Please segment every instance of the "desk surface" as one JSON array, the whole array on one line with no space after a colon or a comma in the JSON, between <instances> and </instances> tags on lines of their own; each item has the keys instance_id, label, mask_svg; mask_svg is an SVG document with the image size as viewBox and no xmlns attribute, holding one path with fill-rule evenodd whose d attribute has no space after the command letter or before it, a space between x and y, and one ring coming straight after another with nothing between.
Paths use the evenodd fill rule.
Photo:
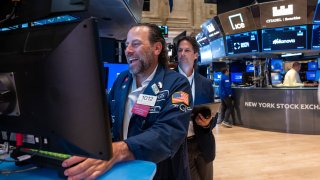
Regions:
<instances>
[{"instance_id":1,"label":"desk surface","mask_svg":"<svg viewBox=\"0 0 320 180\"><path fill-rule=\"evenodd\" d=\"M117 164L109 171L98 178L101 180L105 179L134 180L151 180L156 172L156 164L152 162L136 160L132 161L124 162ZM0 179L14 179L35 180L33 179L41 180L58 179L62 179L58 175L57 171L53 169L47 168L39 168L25 172L10 174L6 175L0 174ZM0 171L9 170L20 170L32 167L31 165L20 167L15 166L13 163L0 162Z\"/></svg>"}]
</instances>

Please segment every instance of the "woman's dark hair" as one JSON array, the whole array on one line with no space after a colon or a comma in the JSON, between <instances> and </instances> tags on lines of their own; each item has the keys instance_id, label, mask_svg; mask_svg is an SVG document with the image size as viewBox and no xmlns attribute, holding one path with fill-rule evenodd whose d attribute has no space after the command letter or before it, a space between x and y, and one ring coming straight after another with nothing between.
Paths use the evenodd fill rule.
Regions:
<instances>
[{"instance_id":1,"label":"woman's dark hair","mask_svg":"<svg viewBox=\"0 0 320 180\"><path fill-rule=\"evenodd\" d=\"M131 27L137 27L144 26L149 28L149 38L148 38L151 44L153 44L157 42L160 42L162 45L162 49L159 55L158 62L161 65L165 67L167 67L169 59L168 54L167 48L166 47L166 43L161 30L157 25L148 23L140 23L133 26Z\"/></svg>"}]
</instances>

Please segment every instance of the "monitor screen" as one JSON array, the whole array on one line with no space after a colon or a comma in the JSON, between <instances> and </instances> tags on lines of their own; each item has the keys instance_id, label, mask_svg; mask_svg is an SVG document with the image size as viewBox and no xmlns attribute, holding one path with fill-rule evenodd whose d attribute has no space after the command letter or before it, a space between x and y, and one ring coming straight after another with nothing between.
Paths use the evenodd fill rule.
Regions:
<instances>
[{"instance_id":1,"label":"monitor screen","mask_svg":"<svg viewBox=\"0 0 320 180\"><path fill-rule=\"evenodd\" d=\"M318 0L316 8L314 15L313 24L320 24L320 0Z\"/></svg>"},{"instance_id":2,"label":"monitor screen","mask_svg":"<svg viewBox=\"0 0 320 180\"><path fill-rule=\"evenodd\" d=\"M222 72L214 72L214 81L216 84L220 84L219 83L221 80Z\"/></svg>"},{"instance_id":3,"label":"monitor screen","mask_svg":"<svg viewBox=\"0 0 320 180\"><path fill-rule=\"evenodd\" d=\"M212 19L210 19L204 22L201 26L202 31L204 35L205 36L207 37L209 42L214 41L214 40L219 38L223 36L223 35L217 23L213 17Z\"/></svg>"},{"instance_id":4,"label":"monitor screen","mask_svg":"<svg viewBox=\"0 0 320 180\"><path fill-rule=\"evenodd\" d=\"M106 83L106 88L109 93L112 87L114 82L120 73L124 71L129 69L128 66L129 68L128 64L118 64L104 63L104 66L107 74Z\"/></svg>"},{"instance_id":5,"label":"monitor screen","mask_svg":"<svg viewBox=\"0 0 320 180\"><path fill-rule=\"evenodd\" d=\"M317 64L317 62L308 62L308 71L314 71L318 69Z\"/></svg>"},{"instance_id":6,"label":"monitor screen","mask_svg":"<svg viewBox=\"0 0 320 180\"><path fill-rule=\"evenodd\" d=\"M225 50L225 46L223 37L219 38L215 40L210 42L210 45L212 54L212 58L214 59L218 58L223 57L226 55Z\"/></svg>"},{"instance_id":7,"label":"monitor screen","mask_svg":"<svg viewBox=\"0 0 320 180\"><path fill-rule=\"evenodd\" d=\"M315 81L318 81L319 83L320 79L320 70L317 70L316 73Z\"/></svg>"},{"instance_id":8,"label":"monitor screen","mask_svg":"<svg viewBox=\"0 0 320 180\"><path fill-rule=\"evenodd\" d=\"M259 4L260 12L260 23L262 28L269 28L287 26L299 25L303 24L307 24L307 11L309 14L308 4L306 0L284 0L282 1L274 1L266 3L261 3Z\"/></svg>"},{"instance_id":9,"label":"monitor screen","mask_svg":"<svg viewBox=\"0 0 320 180\"><path fill-rule=\"evenodd\" d=\"M271 75L271 81L272 85L281 84L282 82L281 74L276 72L272 72Z\"/></svg>"},{"instance_id":10,"label":"monitor screen","mask_svg":"<svg viewBox=\"0 0 320 180\"><path fill-rule=\"evenodd\" d=\"M160 29L164 38L167 39L168 37L168 26L159 26Z\"/></svg>"},{"instance_id":11,"label":"monitor screen","mask_svg":"<svg viewBox=\"0 0 320 180\"><path fill-rule=\"evenodd\" d=\"M320 24L316 24L318 25L313 25L312 28L312 34L311 45L311 49L320 49Z\"/></svg>"},{"instance_id":12,"label":"monitor screen","mask_svg":"<svg viewBox=\"0 0 320 180\"><path fill-rule=\"evenodd\" d=\"M25 135L23 146L43 150L108 160L111 156L112 152L110 123L103 76L103 69L100 57L96 19L90 18L79 22L73 22L44 26L39 26L11 31L0 32L0 83L3 91L11 97L3 100L0 108L1 114L0 131L10 133L14 137L13 133L21 133ZM15 141L14 139L6 139L2 137L0 141L8 140ZM35 139L39 139L40 143Z\"/></svg>"},{"instance_id":13,"label":"monitor screen","mask_svg":"<svg viewBox=\"0 0 320 180\"><path fill-rule=\"evenodd\" d=\"M231 73L231 82L234 83L242 83L242 75L243 77L242 73L238 72L233 72L235 73Z\"/></svg>"},{"instance_id":14,"label":"monitor screen","mask_svg":"<svg viewBox=\"0 0 320 180\"><path fill-rule=\"evenodd\" d=\"M207 37L205 36L203 32L200 32L200 33L196 35L196 40L198 43L200 47L209 45L209 41Z\"/></svg>"},{"instance_id":15,"label":"monitor screen","mask_svg":"<svg viewBox=\"0 0 320 180\"><path fill-rule=\"evenodd\" d=\"M284 67L283 63L283 60L281 59L271 59L271 71L279 71L279 72L283 71L283 65Z\"/></svg>"},{"instance_id":16,"label":"monitor screen","mask_svg":"<svg viewBox=\"0 0 320 180\"><path fill-rule=\"evenodd\" d=\"M230 35L226 36L227 55L231 55L248 53L252 53L259 52L258 40L258 36L257 31L250 31L252 32L247 32L239 34Z\"/></svg>"},{"instance_id":17,"label":"monitor screen","mask_svg":"<svg viewBox=\"0 0 320 180\"><path fill-rule=\"evenodd\" d=\"M306 79L309 81L315 81L316 79L316 71L306 71Z\"/></svg>"},{"instance_id":18,"label":"monitor screen","mask_svg":"<svg viewBox=\"0 0 320 180\"><path fill-rule=\"evenodd\" d=\"M205 46L201 47L200 48L200 64L207 64L211 62L212 62L212 54L210 45Z\"/></svg>"},{"instance_id":19,"label":"monitor screen","mask_svg":"<svg viewBox=\"0 0 320 180\"><path fill-rule=\"evenodd\" d=\"M257 29L255 24L253 16L250 7L244 7L232 11L220 14L218 16L224 31L226 35L233 34L250 31L256 29Z\"/></svg>"},{"instance_id":20,"label":"monitor screen","mask_svg":"<svg viewBox=\"0 0 320 180\"><path fill-rule=\"evenodd\" d=\"M246 72L249 73L254 72L254 65L252 64L248 64L250 65L246 65Z\"/></svg>"},{"instance_id":21,"label":"monitor screen","mask_svg":"<svg viewBox=\"0 0 320 180\"><path fill-rule=\"evenodd\" d=\"M262 51L265 52L273 51L294 50L299 50L306 49L307 47L307 26L303 25L304 26L298 26L286 27L267 29L262 29Z\"/></svg>"}]
</instances>

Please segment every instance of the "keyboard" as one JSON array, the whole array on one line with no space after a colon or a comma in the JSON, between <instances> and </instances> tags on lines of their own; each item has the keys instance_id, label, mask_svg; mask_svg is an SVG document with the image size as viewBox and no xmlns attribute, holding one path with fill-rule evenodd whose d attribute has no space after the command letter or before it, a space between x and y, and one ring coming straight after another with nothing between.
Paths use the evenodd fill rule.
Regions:
<instances>
[{"instance_id":1,"label":"keyboard","mask_svg":"<svg viewBox=\"0 0 320 180\"><path fill-rule=\"evenodd\" d=\"M17 148L19 149L15 149L11 154L11 158L18 160L19 158L28 156L31 158L21 161L17 161L16 164L18 166L22 166L28 164L33 164L39 167L47 167L56 169L58 171L58 175L63 178L67 178L64 176L64 172L65 168L62 167L62 162L66 159L70 157L71 157L71 155L53 152L35 149L25 148Z\"/></svg>"}]
</instances>

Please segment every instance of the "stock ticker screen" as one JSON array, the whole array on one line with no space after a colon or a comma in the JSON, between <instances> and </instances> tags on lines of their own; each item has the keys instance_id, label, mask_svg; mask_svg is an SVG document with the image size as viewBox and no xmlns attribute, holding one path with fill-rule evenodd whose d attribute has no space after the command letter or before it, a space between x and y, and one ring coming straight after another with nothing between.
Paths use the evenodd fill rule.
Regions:
<instances>
[{"instance_id":1,"label":"stock ticker screen","mask_svg":"<svg viewBox=\"0 0 320 180\"><path fill-rule=\"evenodd\" d=\"M298 26L282 27L278 28L262 29L262 51L265 52L275 51L290 50L302 50L307 48L307 27L308 26L304 25L302 26Z\"/></svg>"},{"instance_id":2,"label":"stock ticker screen","mask_svg":"<svg viewBox=\"0 0 320 180\"><path fill-rule=\"evenodd\" d=\"M320 24L318 25L313 25L312 28L312 36L311 40L312 38L311 42L312 40L311 45L311 49L320 49Z\"/></svg>"},{"instance_id":3,"label":"stock ticker screen","mask_svg":"<svg viewBox=\"0 0 320 180\"><path fill-rule=\"evenodd\" d=\"M252 53L259 52L258 38L258 34L257 31L249 31L251 32L247 32L238 34L230 35L226 36L227 55L243 54L248 53Z\"/></svg>"}]
</instances>

